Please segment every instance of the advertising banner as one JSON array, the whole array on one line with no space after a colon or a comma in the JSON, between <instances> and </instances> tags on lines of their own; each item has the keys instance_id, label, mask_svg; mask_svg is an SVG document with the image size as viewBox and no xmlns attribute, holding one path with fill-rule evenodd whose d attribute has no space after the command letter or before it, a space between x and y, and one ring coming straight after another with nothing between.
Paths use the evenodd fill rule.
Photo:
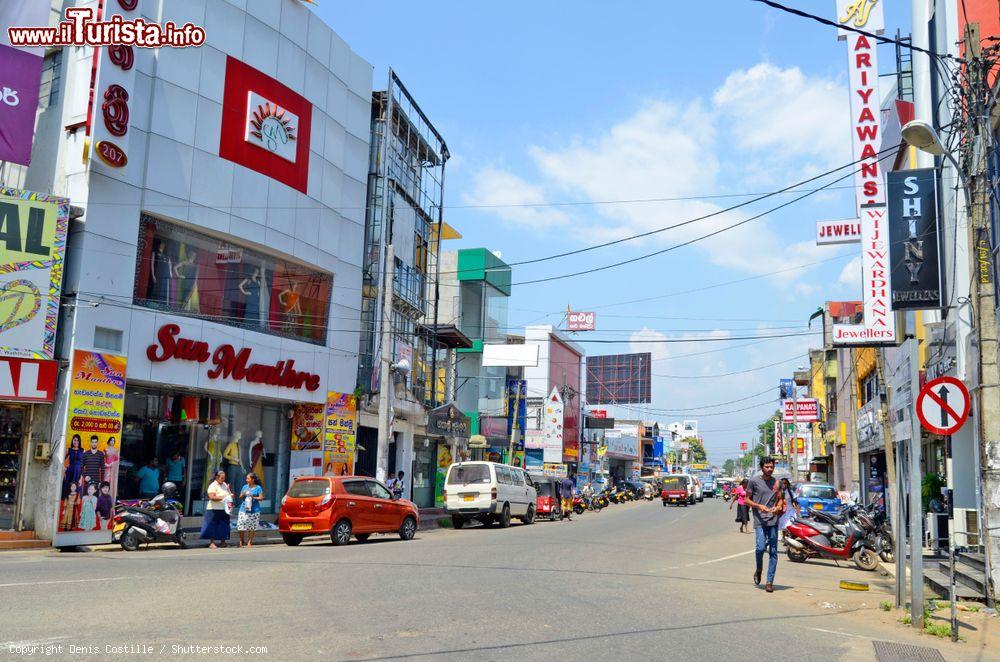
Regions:
<instances>
[{"instance_id":1,"label":"advertising banner","mask_svg":"<svg viewBox=\"0 0 1000 662\"><path fill-rule=\"evenodd\" d=\"M357 430L357 401L354 395L330 391L327 395L324 419L324 460L323 475L353 475L356 436Z\"/></svg>"},{"instance_id":2,"label":"advertising banner","mask_svg":"<svg viewBox=\"0 0 1000 662\"><path fill-rule=\"evenodd\" d=\"M595 331L596 315L594 312L577 312L569 311L567 314L567 329L570 331Z\"/></svg>"},{"instance_id":3,"label":"advertising banner","mask_svg":"<svg viewBox=\"0 0 1000 662\"><path fill-rule=\"evenodd\" d=\"M294 407L293 413L290 451L320 451L323 447L324 417L324 406L320 404L299 404Z\"/></svg>"},{"instance_id":4,"label":"advertising banner","mask_svg":"<svg viewBox=\"0 0 1000 662\"><path fill-rule=\"evenodd\" d=\"M0 187L0 314L0 356L52 360L61 291L67 231L69 224L69 199L18 189Z\"/></svg>"},{"instance_id":5,"label":"advertising banner","mask_svg":"<svg viewBox=\"0 0 1000 662\"><path fill-rule=\"evenodd\" d=\"M889 236L892 247L891 260L892 310L921 309L935 309L943 306L942 272L940 267L939 230L937 207L937 183L934 168L889 172L887 179L889 202Z\"/></svg>"},{"instance_id":6,"label":"advertising banner","mask_svg":"<svg viewBox=\"0 0 1000 662\"><path fill-rule=\"evenodd\" d=\"M435 507L444 507L443 493L448 470L453 461L453 456L451 448L448 444L439 443L437 446L436 469L434 481L435 495Z\"/></svg>"},{"instance_id":7,"label":"advertising banner","mask_svg":"<svg viewBox=\"0 0 1000 662\"><path fill-rule=\"evenodd\" d=\"M558 389L554 387L545 404L543 415L543 447L546 457L557 456L561 459L563 448L564 404Z\"/></svg>"},{"instance_id":8,"label":"advertising banner","mask_svg":"<svg viewBox=\"0 0 1000 662\"><path fill-rule=\"evenodd\" d=\"M796 420L800 423L818 422L820 420L819 413L819 402L815 399L799 399L797 400L787 400L783 401L783 420L786 422L792 422Z\"/></svg>"},{"instance_id":9,"label":"advertising banner","mask_svg":"<svg viewBox=\"0 0 1000 662\"><path fill-rule=\"evenodd\" d=\"M856 244L861 242L861 222L859 218L842 220L820 221L816 222L816 245L834 245L852 243Z\"/></svg>"},{"instance_id":10,"label":"advertising banner","mask_svg":"<svg viewBox=\"0 0 1000 662\"><path fill-rule=\"evenodd\" d=\"M44 48L12 47L6 27L11 26L48 26L50 7L46 2L1 2L0 7L0 24L4 29L0 30L0 127L0 162L7 161L29 166L43 64Z\"/></svg>"},{"instance_id":11,"label":"advertising banner","mask_svg":"<svg viewBox=\"0 0 1000 662\"><path fill-rule=\"evenodd\" d=\"M527 380L508 379L506 387L507 435L509 439L513 432L516 415L517 428L520 432L519 438L521 442L517 445L523 449L524 432L527 427Z\"/></svg>"},{"instance_id":12,"label":"advertising banner","mask_svg":"<svg viewBox=\"0 0 1000 662\"><path fill-rule=\"evenodd\" d=\"M53 545L57 547L107 543L111 542L115 501L118 483L122 424L124 407L126 364L126 357L80 350L74 350L68 385L70 389L56 528Z\"/></svg>"},{"instance_id":13,"label":"advertising banner","mask_svg":"<svg viewBox=\"0 0 1000 662\"><path fill-rule=\"evenodd\" d=\"M543 463L543 473L548 476L560 478L565 478L568 474L568 469L566 464L560 463Z\"/></svg>"}]
</instances>

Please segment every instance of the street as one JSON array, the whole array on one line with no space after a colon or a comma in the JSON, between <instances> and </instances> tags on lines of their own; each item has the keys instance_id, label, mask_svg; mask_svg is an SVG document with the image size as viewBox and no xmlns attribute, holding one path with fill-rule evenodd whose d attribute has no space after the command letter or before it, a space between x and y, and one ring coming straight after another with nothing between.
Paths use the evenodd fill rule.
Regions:
<instances>
[{"instance_id":1,"label":"street","mask_svg":"<svg viewBox=\"0 0 1000 662\"><path fill-rule=\"evenodd\" d=\"M876 660L872 640L895 641L937 648L950 660L990 659L982 645L988 632L964 631L961 645L913 633L877 608L892 589L887 577L815 560L798 566L781 556L774 595L752 586L752 535L740 534L724 501L708 499L694 507L661 507L659 500L628 503L574 517L572 522L541 522L504 529L478 527L421 531L412 543L384 535L336 549L323 537L294 548L276 545L214 550L161 548L130 553L107 551L86 553L12 552L0 557L0 598L4 606L1 656L17 659L18 646L52 646L55 659L202 657L193 646L227 646L223 653L262 647L273 659L487 659L491 660L612 659L706 660L753 657L753 650L768 660ZM841 579L870 581L871 592L854 594L837 588Z\"/></svg>"}]
</instances>

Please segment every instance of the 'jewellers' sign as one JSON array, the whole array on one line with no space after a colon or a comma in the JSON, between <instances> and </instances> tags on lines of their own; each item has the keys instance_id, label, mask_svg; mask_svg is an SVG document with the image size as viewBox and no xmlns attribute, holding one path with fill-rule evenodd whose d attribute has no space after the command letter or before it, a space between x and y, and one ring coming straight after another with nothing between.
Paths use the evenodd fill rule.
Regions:
<instances>
[{"instance_id":1,"label":"'jewellers' sign","mask_svg":"<svg viewBox=\"0 0 1000 662\"><path fill-rule=\"evenodd\" d=\"M249 362L253 351L249 348L235 349L231 344L223 344L210 351L208 343L179 337L180 327L176 324L164 324L158 331L156 344L149 345L146 351L147 358L155 364L172 359L194 361L198 363L212 362L213 366L206 374L209 379L231 378L238 381L297 389L304 388L311 392L320 389L320 375L294 370L295 359L283 360L272 365Z\"/></svg>"},{"instance_id":2,"label":"'jewellers' sign","mask_svg":"<svg viewBox=\"0 0 1000 662\"><path fill-rule=\"evenodd\" d=\"M427 423L426 430L428 435L448 437L458 439L469 439L470 427L470 418L464 414L453 404L449 403L431 410L427 415Z\"/></svg>"},{"instance_id":3,"label":"'jewellers' sign","mask_svg":"<svg viewBox=\"0 0 1000 662\"><path fill-rule=\"evenodd\" d=\"M934 168L888 173L889 211L889 235L891 246L891 282L893 310L939 308L943 306L938 231L936 178Z\"/></svg>"}]
</instances>

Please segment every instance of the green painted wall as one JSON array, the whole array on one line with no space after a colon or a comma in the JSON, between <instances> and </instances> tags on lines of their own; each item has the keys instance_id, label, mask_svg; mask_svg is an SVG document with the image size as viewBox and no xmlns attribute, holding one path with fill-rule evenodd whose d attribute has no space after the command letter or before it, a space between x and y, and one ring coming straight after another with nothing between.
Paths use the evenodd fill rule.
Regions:
<instances>
[{"instance_id":1,"label":"green painted wall","mask_svg":"<svg viewBox=\"0 0 1000 662\"><path fill-rule=\"evenodd\" d=\"M502 260L485 248L458 250L458 269L457 280L462 281L469 281L484 280L505 295L510 296L511 292L511 268Z\"/></svg>"}]
</instances>

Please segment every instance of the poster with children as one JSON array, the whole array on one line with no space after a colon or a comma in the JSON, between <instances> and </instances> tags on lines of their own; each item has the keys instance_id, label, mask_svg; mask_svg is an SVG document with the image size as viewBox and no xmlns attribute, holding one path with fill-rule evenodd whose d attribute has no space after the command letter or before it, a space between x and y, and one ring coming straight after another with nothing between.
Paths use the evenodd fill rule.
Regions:
<instances>
[{"instance_id":1,"label":"poster with children","mask_svg":"<svg viewBox=\"0 0 1000 662\"><path fill-rule=\"evenodd\" d=\"M56 532L53 545L57 547L111 542L115 500L117 488L125 391L126 357L80 350L75 350L73 355L69 404L65 437Z\"/></svg>"},{"instance_id":2,"label":"poster with children","mask_svg":"<svg viewBox=\"0 0 1000 662\"><path fill-rule=\"evenodd\" d=\"M354 395L330 391L327 395L324 417L324 475L352 475L354 470L354 461L357 426L357 400Z\"/></svg>"}]
</instances>

